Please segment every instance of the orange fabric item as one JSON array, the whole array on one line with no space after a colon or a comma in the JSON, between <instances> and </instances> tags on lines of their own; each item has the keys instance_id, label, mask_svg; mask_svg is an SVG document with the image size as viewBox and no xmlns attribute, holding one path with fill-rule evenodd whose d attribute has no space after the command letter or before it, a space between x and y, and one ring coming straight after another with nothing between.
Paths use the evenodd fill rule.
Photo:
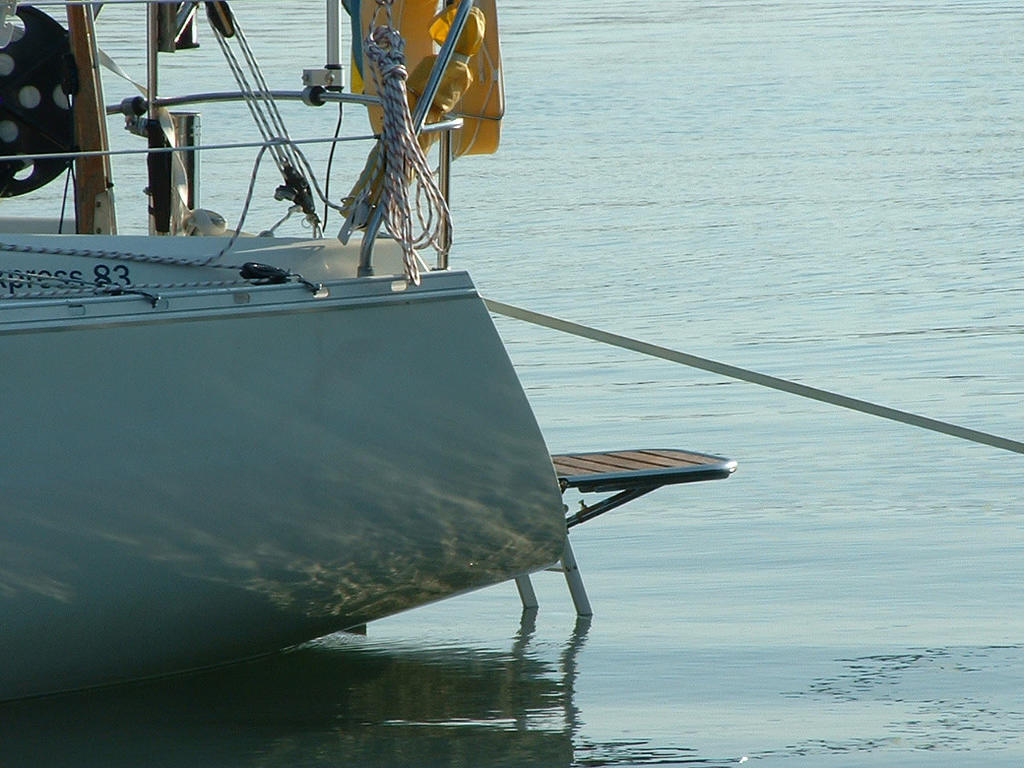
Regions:
<instances>
[{"instance_id":1,"label":"orange fabric item","mask_svg":"<svg viewBox=\"0 0 1024 768\"><path fill-rule=\"evenodd\" d=\"M437 93L428 112L427 122L437 122L446 113L452 111L473 82L473 76L469 66L469 58L478 52L483 43L486 27L486 20L482 11L474 6L455 47L455 55L444 73ZM426 85L437 57L432 54L423 59L410 74L407 83L407 88L410 98L410 108L414 108ZM429 27L430 35L436 43L443 44L457 12L458 7L453 4L436 16Z\"/></svg>"}]
</instances>

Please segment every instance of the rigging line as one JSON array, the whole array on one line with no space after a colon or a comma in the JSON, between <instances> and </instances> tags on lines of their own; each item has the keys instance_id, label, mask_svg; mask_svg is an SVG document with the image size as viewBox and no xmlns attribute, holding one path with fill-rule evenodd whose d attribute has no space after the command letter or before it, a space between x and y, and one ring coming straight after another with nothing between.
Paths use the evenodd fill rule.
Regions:
<instances>
[{"instance_id":1,"label":"rigging line","mask_svg":"<svg viewBox=\"0 0 1024 768\"><path fill-rule=\"evenodd\" d=\"M216 262L221 260L234 246L242 232L252 199L260 165L263 157L267 150L267 146L263 146L258 152L253 167L248 188L241 213L234 232L226 245L217 254L210 257L207 261L211 266L217 266Z\"/></svg>"},{"instance_id":2,"label":"rigging line","mask_svg":"<svg viewBox=\"0 0 1024 768\"><path fill-rule=\"evenodd\" d=\"M144 155L151 154L196 152L218 150L270 147L287 143L294 147L301 145L377 140L378 136L374 134L367 134L330 138L295 139L273 138L264 141L232 142L184 147L162 147L140 149L75 151L71 152L27 153L15 155L20 160L73 159L82 157Z\"/></svg>"},{"instance_id":3,"label":"rigging line","mask_svg":"<svg viewBox=\"0 0 1024 768\"><path fill-rule=\"evenodd\" d=\"M217 264L209 263L213 257L205 259L189 259L173 256L163 256L147 253L101 249L83 249L79 248L38 246L27 243L12 243L0 241L0 251L16 253L110 259L173 266L196 267L208 266L218 268L236 270L241 267L235 265Z\"/></svg>"},{"instance_id":4,"label":"rigging line","mask_svg":"<svg viewBox=\"0 0 1024 768\"><path fill-rule=\"evenodd\" d=\"M235 56L223 34L214 27L214 36L237 83L244 102L249 110L258 129L265 141L269 141L275 137L273 127L264 113L243 69ZM283 171L284 165L287 159L283 149L278 146L273 148L271 152L279 169ZM288 137L280 137L286 141Z\"/></svg>"},{"instance_id":5,"label":"rigging line","mask_svg":"<svg viewBox=\"0 0 1024 768\"><path fill-rule=\"evenodd\" d=\"M214 26L215 35L230 65L241 88L254 119L261 123L260 127L265 139L276 136L286 140L277 146L272 151L277 159L277 163L283 172L285 164L289 164L296 170L302 168L306 175L312 177L315 173L304 156L294 148L286 125L256 57L237 19L232 12L234 34L252 79L251 85L244 70L221 31Z\"/></svg>"},{"instance_id":6,"label":"rigging line","mask_svg":"<svg viewBox=\"0 0 1024 768\"><path fill-rule=\"evenodd\" d=\"M74 189L77 196L77 182L74 178L74 163L69 161L67 165L67 170L64 191L63 195L58 227L58 234L63 234L66 213L66 209L69 196L69 190L74 180ZM77 225L77 215L76 217L76 227Z\"/></svg>"},{"instance_id":7,"label":"rigging line","mask_svg":"<svg viewBox=\"0 0 1024 768\"><path fill-rule=\"evenodd\" d=\"M267 112L267 116L278 135L289 138L287 128L274 100L269 85L241 27L234 18L235 32L239 45L255 84L254 94L263 104Z\"/></svg>"},{"instance_id":8,"label":"rigging line","mask_svg":"<svg viewBox=\"0 0 1024 768\"><path fill-rule=\"evenodd\" d=\"M483 300L489 310L498 314L665 360L692 367L825 403L1020 454L1024 454L1024 442L964 427L798 383L678 351L489 299Z\"/></svg>"},{"instance_id":9,"label":"rigging line","mask_svg":"<svg viewBox=\"0 0 1024 768\"><path fill-rule=\"evenodd\" d=\"M233 32L229 35L210 19L214 34L241 91L245 102L265 139L279 137L285 140L272 146L271 152L282 175L284 184L277 188L275 199L287 199L299 205L316 238L322 234L321 225L310 189L310 179L315 180L315 173L305 155L291 142L286 125L253 51L236 17L224 3L224 9L230 18ZM241 52L253 84L249 82L246 72L231 49L228 37L235 39Z\"/></svg>"},{"instance_id":10,"label":"rigging line","mask_svg":"<svg viewBox=\"0 0 1024 768\"><path fill-rule=\"evenodd\" d=\"M40 292L25 294L10 294L10 298L47 298L83 292L90 292L116 296L123 295L137 295L142 296L150 300L154 307L161 298L157 295L141 289L141 286L116 284L111 282L103 283L96 281L91 282L83 279L66 276L42 275L36 273L19 270L11 270L7 276L19 279L25 283L39 283L41 287L46 288L50 282L55 281L64 285L65 290L57 289L48 293ZM16 287L12 281L10 285L12 290L22 287L20 283Z\"/></svg>"},{"instance_id":11,"label":"rigging line","mask_svg":"<svg viewBox=\"0 0 1024 768\"><path fill-rule=\"evenodd\" d=\"M329 204L330 178L334 162L336 145L332 144L329 152L325 174L324 193L324 212L322 220L322 228L326 229L329 210L332 206ZM336 139L340 134L343 121L343 104L338 101L338 115L334 133ZM338 211L342 210L342 206L335 206Z\"/></svg>"},{"instance_id":12,"label":"rigging line","mask_svg":"<svg viewBox=\"0 0 1024 768\"><path fill-rule=\"evenodd\" d=\"M215 25L211 24L215 38L238 85L243 99L261 134L266 141L278 139L271 148L271 152L280 171L284 173L287 165L299 166L292 150L290 137L257 62L243 34L240 26L232 14L235 36L245 58L249 73L255 83L255 88L250 82L245 69L239 61L222 31Z\"/></svg>"}]
</instances>

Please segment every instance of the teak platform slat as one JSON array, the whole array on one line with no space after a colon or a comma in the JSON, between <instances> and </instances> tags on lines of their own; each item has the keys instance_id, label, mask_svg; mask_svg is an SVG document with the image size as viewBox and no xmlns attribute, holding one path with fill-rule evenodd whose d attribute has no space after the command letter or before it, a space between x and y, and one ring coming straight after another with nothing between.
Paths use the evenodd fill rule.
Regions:
<instances>
[{"instance_id":1,"label":"teak platform slat","mask_svg":"<svg viewBox=\"0 0 1024 768\"><path fill-rule=\"evenodd\" d=\"M552 460L558 477L564 488L575 488L582 492L607 492L637 489L653 489L664 485L727 478L736 470L736 462L722 457L672 449L638 449L618 451L563 454L552 455Z\"/></svg>"}]
</instances>

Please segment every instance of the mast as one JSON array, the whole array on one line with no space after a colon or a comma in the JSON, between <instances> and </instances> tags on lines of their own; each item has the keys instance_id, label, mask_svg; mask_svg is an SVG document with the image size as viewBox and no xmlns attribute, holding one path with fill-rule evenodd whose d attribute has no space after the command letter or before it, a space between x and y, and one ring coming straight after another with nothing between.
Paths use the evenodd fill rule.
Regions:
<instances>
[{"instance_id":1,"label":"mast","mask_svg":"<svg viewBox=\"0 0 1024 768\"><path fill-rule=\"evenodd\" d=\"M74 98L74 132L77 149L83 151L105 151L109 149L101 84L98 67L94 20L91 5L68 5L67 12L71 49L78 75L78 90ZM78 157L75 161L76 187L76 231L80 234L117 234L109 155Z\"/></svg>"}]
</instances>

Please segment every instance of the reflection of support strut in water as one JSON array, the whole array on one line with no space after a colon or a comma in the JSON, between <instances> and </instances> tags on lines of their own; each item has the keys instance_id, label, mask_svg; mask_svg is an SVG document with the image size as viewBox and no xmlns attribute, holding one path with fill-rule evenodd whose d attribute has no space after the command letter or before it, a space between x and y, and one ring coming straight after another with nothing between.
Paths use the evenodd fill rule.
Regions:
<instances>
[{"instance_id":1,"label":"reflection of support strut in water","mask_svg":"<svg viewBox=\"0 0 1024 768\"><path fill-rule=\"evenodd\" d=\"M561 674L560 683L563 714L567 735L574 736L580 729L580 711L575 702L575 684L577 676L577 657L585 642L591 623L590 616L578 616L571 635L560 656L559 670ZM518 663L524 663L527 659L527 650L536 628L537 608L524 608L521 617L519 630L516 635L511 651L512 658ZM516 728L520 731L529 730L528 711L522 708L516 718Z\"/></svg>"},{"instance_id":2,"label":"reflection of support strut in water","mask_svg":"<svg viewBox=\"0 0 1024 768\"><path fill-rule=\"evenodd\" d=\"M563 705L565 724L571 736L578 733L581 725L580 716L580 711L575 702L575 684L578 672L577 667L577 658L585 642L591 623L591 618L587 616L578 616L575 623L571 637L564 650L561 658L562 678L565 693Z\"/></svg>"}]
</instances>

